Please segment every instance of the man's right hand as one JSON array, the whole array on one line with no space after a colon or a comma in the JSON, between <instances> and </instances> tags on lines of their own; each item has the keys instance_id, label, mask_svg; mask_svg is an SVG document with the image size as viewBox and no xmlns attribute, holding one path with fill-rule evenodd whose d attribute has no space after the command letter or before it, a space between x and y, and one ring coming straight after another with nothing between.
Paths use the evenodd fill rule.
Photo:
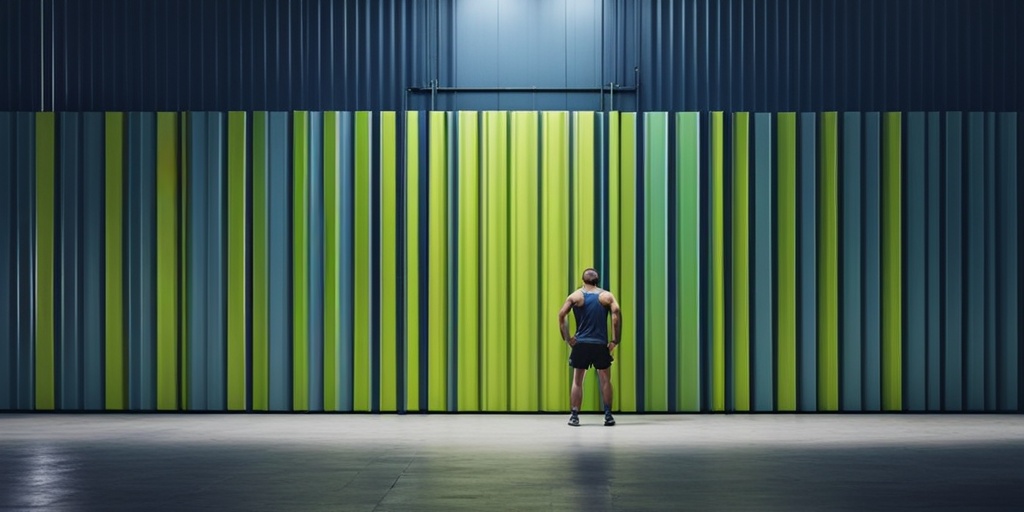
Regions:
<instances>
[{"instance_id":1,"label":"man's right hand","mask_svg":"<svg viewBox=\"0 0 1024 512\"><path fill-rule=\"evenodd\" d=\"M575 336L571 336L567 342L567 343L570 347L574 347L577 341Z\"/></svg>"}]
</instances>

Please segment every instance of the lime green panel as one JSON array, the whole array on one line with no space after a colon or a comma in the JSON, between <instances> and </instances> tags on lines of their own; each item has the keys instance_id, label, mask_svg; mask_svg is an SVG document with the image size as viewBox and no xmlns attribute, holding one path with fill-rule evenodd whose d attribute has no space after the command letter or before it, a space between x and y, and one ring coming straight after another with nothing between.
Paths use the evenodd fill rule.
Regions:
<instances>
[{"instance_id":1,"label":"lime green panel","mask_svg":"<svg viewBox=\"0 0 1024 512\"><path fill-rule=\"evenodd\" d=\"M888 411L898 411L902 409L902 230L902 217L901 186L902 174L901 161L902 114L897 112L884 113L883 130L882 227L882 409Z\"/></svg>"},{"instance_id":2,"label":"lime green panel","mask_svg":"<svg viewBox=\"0 0 1024 512\"><path fill-rule=\"evenodd\" d=\"M481 304L483 314L481 356L483 363L483 373L481 381L482 409L488 411L504 411L508 409L507 377L509 324L508 315L508 292L511 285L508 275L508 175L507 171L508 141L507 112L484 112L483 117L482 163L483 217L484 226L482 233L483 258Z\"/></svg>"},{"instance_id":3,"label":"lime green panel","mask_svg":"<svg viewBox=\"0 0 1024 512\"><path fill-rule=\"evenodd\" d=\"M700 264L702 248L700 242L701 217L700 212L700 113L676 113L677 128L676 133L676 212L677 228L676 239L677 311L677 359L675 363L677 371L677 410L691 412L700 411L700 367Z\"/></svg>"},{"instance_id":4,"label":"lime green panel","mask_svg":"<svg viewBox=\"0 0 1024 512\"><path fill-rule=\"evenodd\" d=\"M371 271L371 210L373 203L371 195L372 149L372 112L366 111L355 112L354 186L353 197L354 220L353 233L353 284L353 411L369 411L371 407L371 384L374 377L370 348L372 310Z\"/></svg>"},{"instance_id":5,"label":"lime green panel","mask_svg":"<svg viewBox=\"0 0 1024 512\"><path fill-rule=\"evenodd\" d=\"M838 259L839 216L838 163L838 117L836 112L824 112L821 117L820 150L819 204L818 321L818 394L818 411L837 411L839 406L838 318L839 314Z\"/></svg>"},{"instance_id":6,"label":"lime green panel","mask_svg":"<svg viewBox=\"0 0 1024 512\"><path fill-rule=\"evenodd\" d=\"M615 366L617 371L613 371L613 379L618 378L615 394L620 411L633 412L637 410L636 397L636 349L637 341L635 325L641 320L636 314L636 186L636 155L637 115L633 113L622 113L619 122L619 191L620 207L619 212L620 234L618 247L613 246L611 250L617 250L619 255L619 285L613 292L617 297L622 313L622 337L620 346L615 349Z\"/></svg>"},{"instance_id":7,"label":"lime green panel","mask_svg":"<svg viewBox=\"0 0 1024 512\"><path fill-rule=\"evenodd\" d=\"M55 406L55 314L54 289L55 233L55 114L51 112L36 113L36 303L35 378L35 406L37 410L52 410Z\"/></svg>"},{"instance_id":8,"label":"lime green panel","mask_svg":"<svg viewBox=\"0 0 1024 512\"><path fill-rule=\"evenodd\" d=\"M269 341L267 320L269 313L268 278L268 191L267 187L268 173L268 117L265 110L253 113L252 151L253 193L252 232L252 404L254 410L265 411L269 409Z\"/></svg>"},{"instance_id":9,"label":"lime green panel","mask_svg":"<svg viewBox=\"0 0 1024 512\"><path fill-rule=\"evenodd\" d=\"M447 321L448 283L447 266L448 251L447 214L448 163L447 154L447 116L445 112L430 112L429 146L428 215L429 219L428 262L428 409L434 411L443 411L447 409L447 374L448 338Z\"/></svg>"},{"instance_id":10,"label":"lime green panel","mask_svg":"<svg viewBox=\"0 0 1024 512\"><path fill-rule=\"evenodd\" d=\"M420 409L419 367L420 357L419 345L420 307L420 286L419 282L421 265L419 232L420 222L419 214L420 174L419 150L420 146L419 113L414 111L406 112L406 234L406 291L404 295L405 303L405 333L406 361L405 365L406 401L406 410L415 411Z\"/></svg>"},{"instance_id":11,"label":"lime green panel","mask_svg":"<svg viewBox=\"0 0 1024 512\"><path fill-rule=\"evenodd\" d=\"M341 291L338 286L340 269L340 209L339 154L338 111L324 112L323 131L323 193L324 215L324 279L323 296L324 304L323 327L324 331L323 344L323 411L338 411L339 399L338 357L340 334L340 325L337 311L340 311Z\"/></svg>"},{"instance_id":12,"label":"lime green panel","mask_svg":"<svg viewBox=\"0 0 1024 512\"><path fill-rule=\"evenodd\" d=\"M776 230L777 256L777 306L778 310L777 325L777 406L779 411L795 411L797 394L796 369L796 256L797 252L796 237L797 222L796 215L796 149L796 113L779 113L778 117L777 182L778 221Z\"/></svg>"},{"instance_id":13,"label":"lime green panel","mask_svg":"<svg viewBox=\"0 0 1024 512\"><path fill-rule=\"evenodd\" d=\"M734 113L733 141L732 240L732 354L733 406L736 411L750 411L750 255L749 240L750 236L749 219L749 147L750 133L749 112Z\"/></svg>"},{"instance_id":14,"label":"lime green panel","mask_svg":"<svg viewBox=\"0 0 1024 512\"><path fill-rule=\"evenodd\" d=\"M541 291L540 309L541 333L541 398L540 409L544 411L565 411L569 409L570 372L567 363L569 347L561 338L557 322L557 313L569 292L567 278L569 271L568 256L570 247L568 206L569 162L569 117L567 112L542 112L542 117L540 229L541 235L540 249L541 253L540 283Z\"/></svg>"},{"instance_id":15,"label":"lime green panel","mask_svg":"<svg viewBox=\"0 0 1024 512\"><path fill-rule=\"evenodd\" d=\"M397 199L397 131L396 112L380 112L380 160L381 164L380 201L380 278L381 282L380 327L380 367L379 371L380 411L397 411L398 402L397 313L398 287L397 243L398 206Z\"/></svg>"},{"instance_id":16,"label":"lime green panel","mask_svg":"<svg viewBox=\"0 0 1024 512\"><path fill-rule=\"evenodd\" d=\"M712 324L711 328L712 342L712 363L711 367L712 385L712 411L725 411L725 385L726 381L725 338L725 228L724 152L724 114L720 112L711 112L711 211L712 223L711 242L712 248L711 302Z\"/></svg>"},{"instance_id":17,"label":"lime green panel","mask_svg":"<svg viewBox=\"0 0 1024 512\"><path fill-rule=\"evenodd\" d=\"M293 320L293 346L293 410L309 410L308 366L309 272L308 264L309 248L309 220L307 214L309 199L309 114L305 111L296 111L293 115L293 208L292 214L293 236Z\"/></svg>"},{"instance_id":18,"label":"lime green panel","mask_svg":"<svg viewBox=\"0 0 1024 512\"><path fill-rule=\"evenodd\" d=\"M227 197L228 203L227 222L227 406L229 410L246 410L246 339L247 335L246 300L248 296L246 277L246 225L247 219L246 196L247 141L245 112L228 112L228 156Z\"/></svg>"},{"instance_id":19,"label":"lime green panel","mask_svg":"<svg viewBox=\"0 0 1024 512\"><path fill-rule=\"evenodd\" d=\"M620 151L619 143L620 139L620 112L613 111L608 113L607 128L607 150L606 154L608 173L608 267L605 271L607 285L613 294L617 293L621 288L621 213L620 180L621 176ZM621 410L621 361L619 357L621 349L612 356L620 362L612 373L613 395L611 407L616 411ZM608 329L609 336L615 338L614 323L610 318Z\"/></svg>"},{"instance_id":20,"label":"lime green panel","mask_svg":"<svg viewBox=\"0 0 1024 512\"><path fill-rule=\"evenodd\" d=\"M511 114L510 195L509 211L510 237L509 254L510 274L519 278L509 286L509 300L510 318L514 319L510 326L510 376L509 385L510 401L509 408L514 411L536 411L538 407L539 380L537 374L539 369L540 331L537 294L538 285L527 276L535 276L540 255L538 235L539 222L538 157L538 116L536 112L515 112Z\"/></svg>"},{"instance_id":21,"label":"lime green panel","mask_svg":"<svg viewBox=\"0 0 1024 512\"><path fill-rule=\"evenodd\" d=\"M156 348L157 409L162 410L174 410L179 408L178 399L178 309L179 305L178 290L178 197L178 124L177 113L160 111L157 115L156 152Z\"/></svg>"},{"instance_id":22,"label":"lime green panel","mask_svg":"<svg viewBox=\"0 0 1024 512\"><path fill-rule=\"evenodd\" d=\"M644 162L645 184L644 196L645 208L645 263L645 329L644 350L645 411L668 411L668 293L668 149L668 113L645 113L645 149Z\"/></svg>"},{"instance_id":23,"label":"lime green panel","mask_svg":"<svg viewBox=\"0 0 1024 512\"><path fill-rule=\"evenodd\" d=\"M125 333L123 289L123 211L124 207L123 186L123 162L124 114L117 112L105 113L105 241L104 245L105 255L105 345L104 349L105 365L105 408L109 410L124 410L127 404L125 369Z\"/></svg>"},{"instance_id":24,"label":"lime green panel","mask_svg":"<svg viewBox=\"0 0 1024 512\"><path fill-rule=\"evenodd\" d=\"M458 214L457 218L458 240L458 384L458 397L457 406L459 411L478 411L480 407L479 384L479 213L479 113L472 111L458 113Z\"/></svg>"},{"instance_id":25,"label":"lime green panel","mask_svg":"<svg viewBox=\"0 0 1024 512\"><path fill-rule=\"evenodd\" d=\"M595 164L595 112L573 112L573 135L572 148L573 160L571 197L573 202L573 230L572 239L575 256L571 271L572 282L577 286L581 285L583 269L590 267L597 267L600 262L595 230L599 224L595 216L595 205L599 203L596 194L599 168ZM585 382L581 411L596 411L601 410L600 388L598 378L594 374ZM570 332L575 332L575 319L570 315ZM598 269L602 274L604 269Z\"/></svg>"}]
</instances>

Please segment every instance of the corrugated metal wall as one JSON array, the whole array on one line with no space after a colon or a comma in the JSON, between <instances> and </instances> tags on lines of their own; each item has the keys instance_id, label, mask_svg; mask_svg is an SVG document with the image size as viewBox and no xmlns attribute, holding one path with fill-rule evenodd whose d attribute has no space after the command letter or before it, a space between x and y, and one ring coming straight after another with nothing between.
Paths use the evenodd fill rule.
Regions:
<instances>
[{"instance_id":1,"label":"corrugated metal wall","mask_svg":"<svg viewBox=\"0 0 1024 512\"><path fill-rule=\"evenodd\" d=\"M9 0L0 5L0 111L43 111L412 110L425 109L711 111L1022 111L1022 63L1024 4L1015 0L512 0L343 1L329 0ZM469 88L550 88L535 92ZM620 87L614 95L598 89L612 83Z\"/></svg>"},{"instance_id":2,"label":"corrugated metal wall","mask_svg":"<svg viewBox=\"0 0 1024 512\"><path fill-rule=\"evenodd\" d=\"M0 276L0 409L435 411L538 411L567 409L569 372L553 315L587 266L596 265L625 310L624 342L615 355L616 410L628 411L1021 411L1019 160L1021 137L1016 113L736 113L454 112L258 112L0 114ZM584 405L597 410L596 386Z\"/></svg>"}]
</instances>

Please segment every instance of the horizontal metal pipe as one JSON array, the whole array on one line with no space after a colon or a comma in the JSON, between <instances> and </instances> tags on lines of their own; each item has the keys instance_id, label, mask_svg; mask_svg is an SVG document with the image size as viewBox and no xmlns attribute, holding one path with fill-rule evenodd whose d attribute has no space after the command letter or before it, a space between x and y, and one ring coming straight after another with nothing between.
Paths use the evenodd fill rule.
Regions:
<instances>
[{"instance_id":1,"label":"horizontal metal pipe","mask_svg":"<svg viewBox=\"0 0 1024 512\"><path fill-rule=\"evenodd\" d=\"M608 91L608 88L596 87L573 87L565 88L543 87L432 87L410 87L406 90L413 93L442 92L586 92L599 93ZM632 86L626 87L618 87L614 88L615 91L624 92L631 92L637 89Z\"/></svg>"}]
</instances>

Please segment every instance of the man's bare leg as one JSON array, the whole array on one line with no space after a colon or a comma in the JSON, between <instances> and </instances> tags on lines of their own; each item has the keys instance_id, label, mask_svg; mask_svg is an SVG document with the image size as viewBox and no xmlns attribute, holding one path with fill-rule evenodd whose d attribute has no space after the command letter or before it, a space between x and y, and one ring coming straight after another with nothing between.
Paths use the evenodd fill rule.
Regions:
<instances>
[{"instance_id":1,"label":"man's bare leg","mask_svg":"<svg viewBox=\"0 0 1024 512\"><path fill-rule=\"evenodd\" d=\"M610 368L596 370L599 377L605 415L605 425L610 426L615 424L610 411L613 395L612 385L610 381Z\"/></svg>"},{"instance_id":2,"label":"man's bare leg","mask_svg":"<svg viewBox=\"0 0 1024 512\"><path fill-rule=\"evenodd\" d=\"M578 412L582 404L584 379L587 371L586 369L574 368L573 382L571 387L570 404L573 411Z\"/></svg>"}]
</instances>

